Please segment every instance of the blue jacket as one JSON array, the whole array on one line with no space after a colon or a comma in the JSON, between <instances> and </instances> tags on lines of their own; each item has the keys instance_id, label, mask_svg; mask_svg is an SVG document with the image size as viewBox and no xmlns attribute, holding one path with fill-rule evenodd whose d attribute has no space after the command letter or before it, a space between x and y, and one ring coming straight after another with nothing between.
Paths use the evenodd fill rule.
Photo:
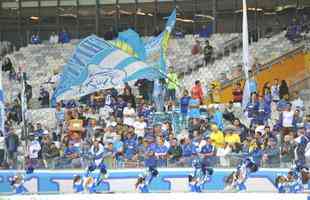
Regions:
<instances>
[{"instance_id":1,"label":"blue jacket","mask_svg":"<svg viewBox=\"0 0 310 200\"><path fill-rule=\"evenodd\" d=\"M189 157L197 153L196 150L196 149L195 145L191 144L186 144L181 146L182 150L182 156L185 157Z\"/></svg>"},{"instance_id":2,"label":"blue jacket","mask_svg":"<svg viewBox=\"0 0 310 200\"><path fill-rule=\"evenodd\" d=\"M128 159L132 159L132 158L137 152L137 140L135 138L131 138L129 139L125 139L124 142L124 153L126 158Z\"/></svg>"}]
</instances>

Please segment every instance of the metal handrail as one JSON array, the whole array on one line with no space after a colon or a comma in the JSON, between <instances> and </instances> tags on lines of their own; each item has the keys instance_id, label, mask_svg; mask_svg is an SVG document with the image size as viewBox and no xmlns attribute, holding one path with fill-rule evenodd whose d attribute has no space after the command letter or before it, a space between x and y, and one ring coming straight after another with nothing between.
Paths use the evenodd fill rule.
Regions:
<instances>
[{"instance_id":1,"label":"metal handrail","mask_svg":"<svg viewBox=\"0 0 310 200\"><path fill-rule=\"evenodd\" d=\"M286 57L291 56L300 52L304 50L305 46L306 45L301 45L303 46L297 47L297 48L282 55L262 65L261 66L260 68L254 71L254 75L255 74L259 72L263 71L270 68L272 65L278 63L285 58L288 58ZM222 85L221 89L224 89L228 87L235 82L237 82L244 79L245 77L245 75L244 74L240 75L240 76L228 81L228 82L223 85Z\"/></svg>"}]
</instances>

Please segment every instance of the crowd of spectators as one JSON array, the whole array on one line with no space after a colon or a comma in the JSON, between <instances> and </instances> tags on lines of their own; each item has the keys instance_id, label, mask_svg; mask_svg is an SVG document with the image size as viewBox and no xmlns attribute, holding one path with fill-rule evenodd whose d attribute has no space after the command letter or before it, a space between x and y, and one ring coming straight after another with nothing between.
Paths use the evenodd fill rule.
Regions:
<instances>
[{"instance_id":1,"label":"crowd of spectators","mask_svg":"<svg viewBox=\"0 0 310 200\"><path fill-rule=\"evenodd\" d=\"M251 156L262 167L288 167L294 163L307 163L309 132L310 134L310 115L305 112L303 103L297 93L290 94L286 82L275 79L272 85L268 81L260 92L253 78L251 99L243 111L241 106L243 87L239 82L233 92L233 100L226 105L221 104L205 105L205 96L202 84L197 80L190 91L184 91L179 99L176 95L176 91L182 89L178 87L178 78L171 68L166 81L163 78L160 90L156 92L156 84L142 80L137 81L134 88L126 83L122 91L111 89L100 91L77 100L59 102L55 109L56 122L54 127L46 127L41 123L28 124L28 135L12 128L12 123L21 123L21 116L20 99L16 99L13 105L7 106L6 134L2 134L0 138L0 165L4 168L21 168L29 163L37 168L75 168L86 167L95 157L102 156L109 168L153 166L155 162L159 167L186 167L191 166L191 161L198 157L202 159L210 166L233 167L245 156ZM179 118L180 132L175 125L175 118ZM171 118L163 118L169 113L177 113ZM45 97L44 105L48 106L50 97ZM26 95L31 98L29 85ZM136 87L140 93L135 95ZM242 117L244 111L246 117Z\"/></svg>"},{"instance_id":2,"label":"crowd of spectators","mask_svg":"<svg viewBox=\"0 0 310 200\"><path fill-rule=\"evenodd\" d=\"M53 45L56 44L60 43L61 44L69 43L71 39L69 33L64 29L58 34L57 35L54 31L50 36L49 39L49 43ZM31 37L30 39L30 43L35 45L37 44L41 44L42 40L41 42L40 34L39 33L34 33Z\"/></svg>"},{"instance_id":3,"label":"crowd of spectators","mask_svg":"<svg viewBox=\"0 0 310 200\"><path fill-rule=\"evenodd\" d=\"M241 158L251 156L259 166L268 167L290 167L293 163L308 164L310 132L310 115L306 112L302 101L297 93L290 93L286 82L275 79L271 85L268 81L260 90L252 72L249 84L251 95L250 102L246 105L242 106L244 84L237 83L232 93L233 99L227 104L222 104L218 96L219 88L215 82L211 90L211 105L206 104L207 94L201 81L197 80L189 92L179 87L178 76L171 67L166 78L154 81L144 79L138 81L133 85L126 84L121 91L114 88L104 90L85 96L78 100L62 101L57 104L55 110L56 124L52 127L47 127L43 124L32 122L26 124L27 130L18 130L13 128L13 124L21 124L23 116L21 107L22 101L20 94L12 103L6 105L6 131L0 135L0 167L5 168L21 168L30 164L37 168L86 168L94 158L102 157L109 168L153 166L155 162L158 167L190 167L193 159L200 157L208 166L227 167L235 167ZM192 50L192 55L203 54L207 65L210 61L214 50L207 40L203 50L198 40ZM69 34L64 31L59 34L53 33L50 38L50 44L70 42ZM42 86L38 100L43 108L50 107L50 93ZM25 96L28 103L32 97L31 86L25 81ZM40 43L39 35L34 35L31 40L34 45Z\"/></svg>"},{"instance_id":4,"label":"crowd of spectators","mask_svg":"<svg viewBox=\"0 0 310 200\"><path fill-rule=\"evenodd\" d=\"M303 33L308 33L310 29L310 27L307 17L308 19L307 15L302 15L299 19L293 18L292 22L291 23L287 28L287 31L286 36L289 40L294 42L298 41L303 37Z\"/></svg>"}]
</instances>

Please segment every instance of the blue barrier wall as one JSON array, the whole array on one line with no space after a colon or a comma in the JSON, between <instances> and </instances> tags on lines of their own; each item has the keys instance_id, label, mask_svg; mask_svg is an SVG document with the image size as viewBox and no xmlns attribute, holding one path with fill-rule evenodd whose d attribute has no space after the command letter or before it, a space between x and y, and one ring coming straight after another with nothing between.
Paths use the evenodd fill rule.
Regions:
<instances>
[{"instance_id":1,"label":"blue barrier wall","mask_svg":"<svg viewBox=\"0 0 310 200\"><path fill-rule=\"evenodd\" d=\"M30 193L68 193L72 192L72 182L74 175L80 174L83 175L84 171L73 170L71 171L60 171L38 170L33 173L33 174L25 176L26 181L25 186ZM156 180L152 182L150 189L155 192L162 191L183 192L187 191L187 176L192 173L192 169L183 168L181 169L159 169L160 175ZM108 179L106 179L100 187L99 190L103 192L114 191L119 192L117 191L129 192L134 191L134 184L139 174L143 173L143 170L135 169L130 169L124 170L110 170L108 173ZM253 191L275 191L274 182L276 176L280 173L285 173L288 171L284 169L261 169L256 173L252 174L248 181L248 188L254 188ZM219 191L224 189L224 179L233 171L229 169L215 169L215 172L210 183L207 184L203 187L207 190ZM17 171L0 171L0 193L10 193L12 190L9 184L9 178L19 173L23 174L25 172ZM98 173L94 172L94 176Z\"/></svg>"}]
</instances>

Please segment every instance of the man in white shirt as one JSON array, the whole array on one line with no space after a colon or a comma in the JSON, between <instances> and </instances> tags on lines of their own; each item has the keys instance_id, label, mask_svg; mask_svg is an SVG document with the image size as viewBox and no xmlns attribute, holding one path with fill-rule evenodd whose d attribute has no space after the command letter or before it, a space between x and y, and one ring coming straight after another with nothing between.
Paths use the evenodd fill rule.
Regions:
<instances>
[{"instance_id":1,"label":"man in white shirt","mask_svg":"<svg viewBox=\"0 0 310 200\"><path fill-rule=\"evenodd\" d=\"M41 149L41 146L39 142L37 137L34 137L29 146L28 153L28 155L33 166L33 167L37 167L39 163L38 162L39 157L39 153Z\"/></svg>"},{"instance_id":2,"label":"man in white shirt","mask_svg":"<svg viewBox=\"0 0 310 200\"><path fill-rule=\"evenodd\" d=\"M113 113L113 109L109 106L105 105L105 106L100 108L99 110L99 114L101 118L102 119L107 120L112 113Z\"/></svg>"},{"instance_id":3,"label":"man in white shirt","mask_svg":"<svg viewBox=\"0 0 310 200\"><path fill-rule=\"evenodd\" d=\"M280 114L280 122L282 126L281 143L282 144L284 140L284 137L289 134L292 130L294 123L293 125L294 119L294 111L292 111L291 106L291 104L288 104L284 111Z\"/></svg>"},{"instance_id":4,"label":"man in white shirt","mask_svg":"<svg viewBox=\"0 0 310 200\"><path fill-rule=\"evenodd\" d=\"M271 91L272 99L273 102L278 102L280 100L279 93L279 87L280 87L278 79L274 79L274 83L271 87Z\"/></svg>"},{"instance_id":5,"label":"man in white shirt","mask_svg":"<svg viewBox=\"0 0 310 200\"><path fill-rule=\"evenodd\" d=\"M105 130L105 132L103 138L103 142L106 144L113 142L112 143L116 140L116 138L117 133L115 131L115 127L114 127L110 125L111 126L108 126Z\"/></svg>"},{"instance_id":6,"label":"man in white shirt","mask_svg":"<svg viewBox=\"0 0 310 200\"><path fill-rule=\"evenodd\" d=\"M145 132L145 128L147 127L146 121L145 123L144 118L143 116L139 116L135 122L134 122L133 126L135 130L135 134L139 137L144 137Z\"/></svg>"},{"instance_id":7,"label":"man in white shirt","mask_svg":"<svg viewBox=\"0 0 310 200\"><path fill-rule=\"evenodd\" d=\"M134 108L133 108L131 103L127 103L127 107L124 108L123 113L123 122L125 125L132 126L134 125L134 122L136 114Z\"/></svg>"},{"instance_id":8,"label":"man in white shirt","mask_svg":"<svg viewBox=\"0 0 310 200\"><path fill-rule=\"evenodd\" d=\"M58 35L54 32L53 32L50 37L49 39L49 43L52 44L57 44L59 39Z\"/></svg>"},{"instance_id":9,"label":"man in white shirt","mask_svg":"<svg viewBox=\"0 0 310 200\"><path fill-rule=\"evenodd\" d=\"M294 111L292 111L291 106L290 104L289 104L286 109L282 112L282 127L285 128L292 128L293 126L294 115Z\"/></svg>"},{"instance_id":10,"label":"man in white shirt","mask_svg":"<svg viewBox=\"0 0 310 200\"><path fill-rule=\"evenodd\" d=\"M61 124L63 124L65 119L65 112L63 108L61 108L61 104L59 102L56 106L55 116L56 120L56 124L57 122L56 127L57 127Z\"/></svg>"}]
</instances>

